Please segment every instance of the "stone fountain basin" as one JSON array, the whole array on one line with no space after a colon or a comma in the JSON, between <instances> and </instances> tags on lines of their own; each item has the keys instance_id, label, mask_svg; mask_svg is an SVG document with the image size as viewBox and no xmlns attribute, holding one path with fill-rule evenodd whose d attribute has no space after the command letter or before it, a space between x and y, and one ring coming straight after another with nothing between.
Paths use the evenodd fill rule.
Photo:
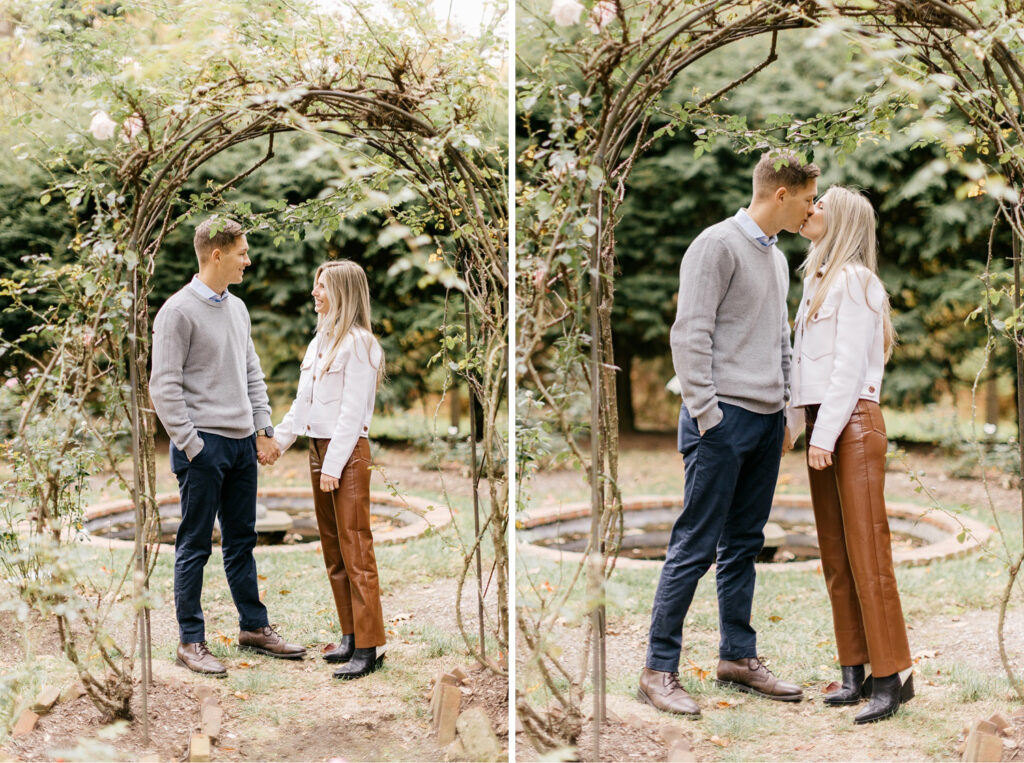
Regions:
<instances>
[{"instance_id":1,"label":"stone fountain basin","mask_svg":"<svg viewBox=\"0 0 1024 763\"><path fill-rule=\"evenodd\" d=\"M907 503L887 502L886 507L892 529L923 538L927 544L909 549L893 549L894 564L901 566L923 565L934 561L964 556L982 547L991 535L991 528L968 516L955 516L942 511ZM563 562L582 561L582 552L535 545L534 541L560 535L586 531L590 526L590 502L572 504L541 506L521 513L517 522L517 549L522 553ZM639 524L655 521L670 521L680 513L683 502L682 496L635 496L624 500L625 524L630 527L632 518L643 519ZM776 494L770 521L806 520L812 510L810 495ZM782 563L760 563L756 565L759 572L820 570L820 559ZM663 561L618 557L615 565L621 568L658 569ZM966 534L961 543L957 537L962 531Z\"/></svg>"},{"instance_id":2,"label":"stone fountain basin","mask_svg":"<svg viewBox=\"0 0 1024 763\"><path fill-rule=\"evenodd\" d=\"M389 493L370 492L371 512L377 515L386 515L400 525L388 531L374 533L374 545L387 545L401 543L424 534L431 530L437 531L451 522L452 516L448 506L413 496L396 496ZM112 548L134 548L135 541L117 539L93 533L105 523L114 523L134 510L134 503L129 499L101 503L86 507L84 524L92 531L87 537L90 543ZM307 487L290 487L286 488L261 488L256 499L268 508L268 513L275 514L278 506L301 500L308 500L312 507L312 490ZM317 550L320 540L310 542L275 545L262 545L257 547L257 553L274 553ZM180 499L177 492L157 494L156 501L158 507L178 506ZM160 543L161 551L173 553L173 544ZM179 510L169 512L169 516L181 516Z\"/></svg>"}]
</instances>

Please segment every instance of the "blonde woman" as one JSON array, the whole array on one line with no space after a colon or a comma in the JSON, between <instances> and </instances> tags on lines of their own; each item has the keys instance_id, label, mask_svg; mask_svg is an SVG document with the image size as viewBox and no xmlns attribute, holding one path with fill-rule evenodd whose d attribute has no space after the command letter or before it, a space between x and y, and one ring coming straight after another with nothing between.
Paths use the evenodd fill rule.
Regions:
<instances>
[{"instance_id":1,"label":"blonde woman","mask_svg":"<svg viewBox=\"0 0 1024 763\"><path fill-rule=\"evenodd\" d=\"M827 705L850 705L870 694L870 704L855 717L855 724L869 723L890 717L914 695L908 638L893 568L889 530L883 495L887 437L879 402L883 370L895 340L886 290L878 277L874 210L863 194L835 185L824 194L800 232L812 242L803 268L804 291L796 319L791 405L803 408L806 415L809 477L824 575L831 603L842 677L842 688L823 697Z\"/></svg>"},{"instance_id":2,"label":"blonde woman","mask_svg":"<svg viewBox=\"0 0 1024 763\"><path fill-rule=\"evenodd\" d=\"M332 674L339 679L361 678L379 668L385 656L376 649L386 644L377 570L370 527L370 452L368 436L378 382L383 371L383 351L371 331L369 288L364 270L354 262L341 260L322 264L316 272L312 294L318 319L317 332L304 355L296 399L273 435L282 452L292 445L299 434L309 438L309 459L316 514L323 555L343 634L339 645L322 656L330 663L344 663Z\"/></svg>"}]
</instances>

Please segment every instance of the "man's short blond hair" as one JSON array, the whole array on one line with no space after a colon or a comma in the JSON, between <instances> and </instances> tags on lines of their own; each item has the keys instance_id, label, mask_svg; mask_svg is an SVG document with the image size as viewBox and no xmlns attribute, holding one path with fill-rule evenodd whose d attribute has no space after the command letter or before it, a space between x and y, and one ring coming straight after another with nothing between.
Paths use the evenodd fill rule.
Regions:
<instances>
[{"instance_id":1,"label":"man's short blond hair","mask_svg":"<svg viewBox=\"0 0 1024 763\"><path fill-rule=\"evenodd\" d=\"M802 188L810 181L820 176L821 169L813 163L803 163L794 152L783 150L774 150L763 154L755 168L753 176L753 193L756 198L772 194L780 187L795 190Z\"/></svg>"},{"instance_id":2,"label":"man's short blond hair","mask_svg":"<svg viewBox=\"0 0 1024 763\"><path fill-rule=\"evenodd\" d=\"M211 217L201 223L196 229L193 242L195 251L200 263L205 263L215 249L225 250L231 246L244 235L244 230L239 223L231 219L219 217Z\"/></svg>"}]
</instances>

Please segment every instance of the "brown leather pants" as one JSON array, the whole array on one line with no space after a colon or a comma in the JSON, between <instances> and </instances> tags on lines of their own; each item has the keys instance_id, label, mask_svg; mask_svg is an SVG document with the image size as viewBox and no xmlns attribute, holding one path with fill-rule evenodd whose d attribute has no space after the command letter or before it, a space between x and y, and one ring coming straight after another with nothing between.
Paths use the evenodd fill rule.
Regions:
<instances>
[{"instance_id":1,"label":"brown leather pants","mask_svg":"<svg viewBox=\"0 0 1024 763\"><path fill-rule=\"evenodd\" d=\"M870 662L873 676L888 676L910 667L911 660L905 623L893 568L890 534L884 501L885 457L887 446L885 425L879 404L866 400L859 400L848 423L839 436L832 457L833 465L823 470L808 469L823 571L831 603L840 665L853 666ZM806 409L808 443L819 406L810 406Z\"/></svg>"},{"instance_id":2,"label":"brown leather pants","mask_svg":"<svg viewBox=\"0 0 1024 763\"><path fill-rule=\"evenodd\" d=\"M317 522L320 534L322 551L343 634L354 634L355 647L362 649L386 644L377 569L370 526L370 451L368 439L360 437L340 477L340 486L329 494L320 490L320 467L331 440L310 438L309 453L310 468Z\"/></svg>"}]
</instances>

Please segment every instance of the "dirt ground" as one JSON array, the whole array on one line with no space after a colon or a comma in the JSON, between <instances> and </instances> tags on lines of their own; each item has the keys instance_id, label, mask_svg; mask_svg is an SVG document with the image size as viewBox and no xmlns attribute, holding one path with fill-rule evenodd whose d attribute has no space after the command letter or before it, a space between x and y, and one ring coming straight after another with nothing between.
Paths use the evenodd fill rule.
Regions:
<instances>
[{"instance_id":1,"label":"dirt ground","mask_svg":"<svg viewBox=\"0 0 1024 763\"><path fill-rule=\"evenodd\" d=\"M469 668L474 658L466 652L454 622L455 579L427 572L389 574L382 599L389 644L383 669L358 681L337 681L320 655L335 634L320 630L320 640L305 640L307 659L291 662L238 652L230 629L208 631L208 640L230 673L226 680L200 677L176 665L172 659L177 630L172 607L153 610L154 682L149 694L150 741L143 741L141 720L135 719L109 740L99 713L86 696L54 707L29 735L0 742L0 759L23 760L186 760L189 735L199 731L198 687L211 686L224 713L221 736L212 750L213 761L445 760L445 750L438 746L427 698L434 676L460 665ZM428 456L414 449L377 448L372 490L386 490L388 483L402 492L440 497L442 478L452 499L463 506L472 494L464 465L446 461L442 470L427 468ZM12 613L0 611L0 673L22 662L28 652L63 686L72 682L69 667L60 656L59 640L51 623L34 621L28 629L31 651ZM508 744L508 679L483 668L471 671L463 696L462 709L477 705L484 709L505 748ZM261 473L261 484L303 484L308 480L304 452L288 452L274 469ZM228 596L203 596L207 621L230 622L234 612ZM323 586L323 601L327 602L327 585L317 556L295 573L312 587ZM476 588L472 581L464 588L462 605L470 632L476 633ZM411 541L402 546L409 554L436 553L437 541ZM261 571L289 562L257 551L257 564ZM224 582L219 563L207 567L207 587ZM134 692L133 707L138 714L141 691ZM442 554L456 554L455 548L440 546ZM174 489L166 474L161 489ZM495 606L491 589L485 607ZM70 758L63 752L79 747Z\"/></svg>"}]
</instances>

